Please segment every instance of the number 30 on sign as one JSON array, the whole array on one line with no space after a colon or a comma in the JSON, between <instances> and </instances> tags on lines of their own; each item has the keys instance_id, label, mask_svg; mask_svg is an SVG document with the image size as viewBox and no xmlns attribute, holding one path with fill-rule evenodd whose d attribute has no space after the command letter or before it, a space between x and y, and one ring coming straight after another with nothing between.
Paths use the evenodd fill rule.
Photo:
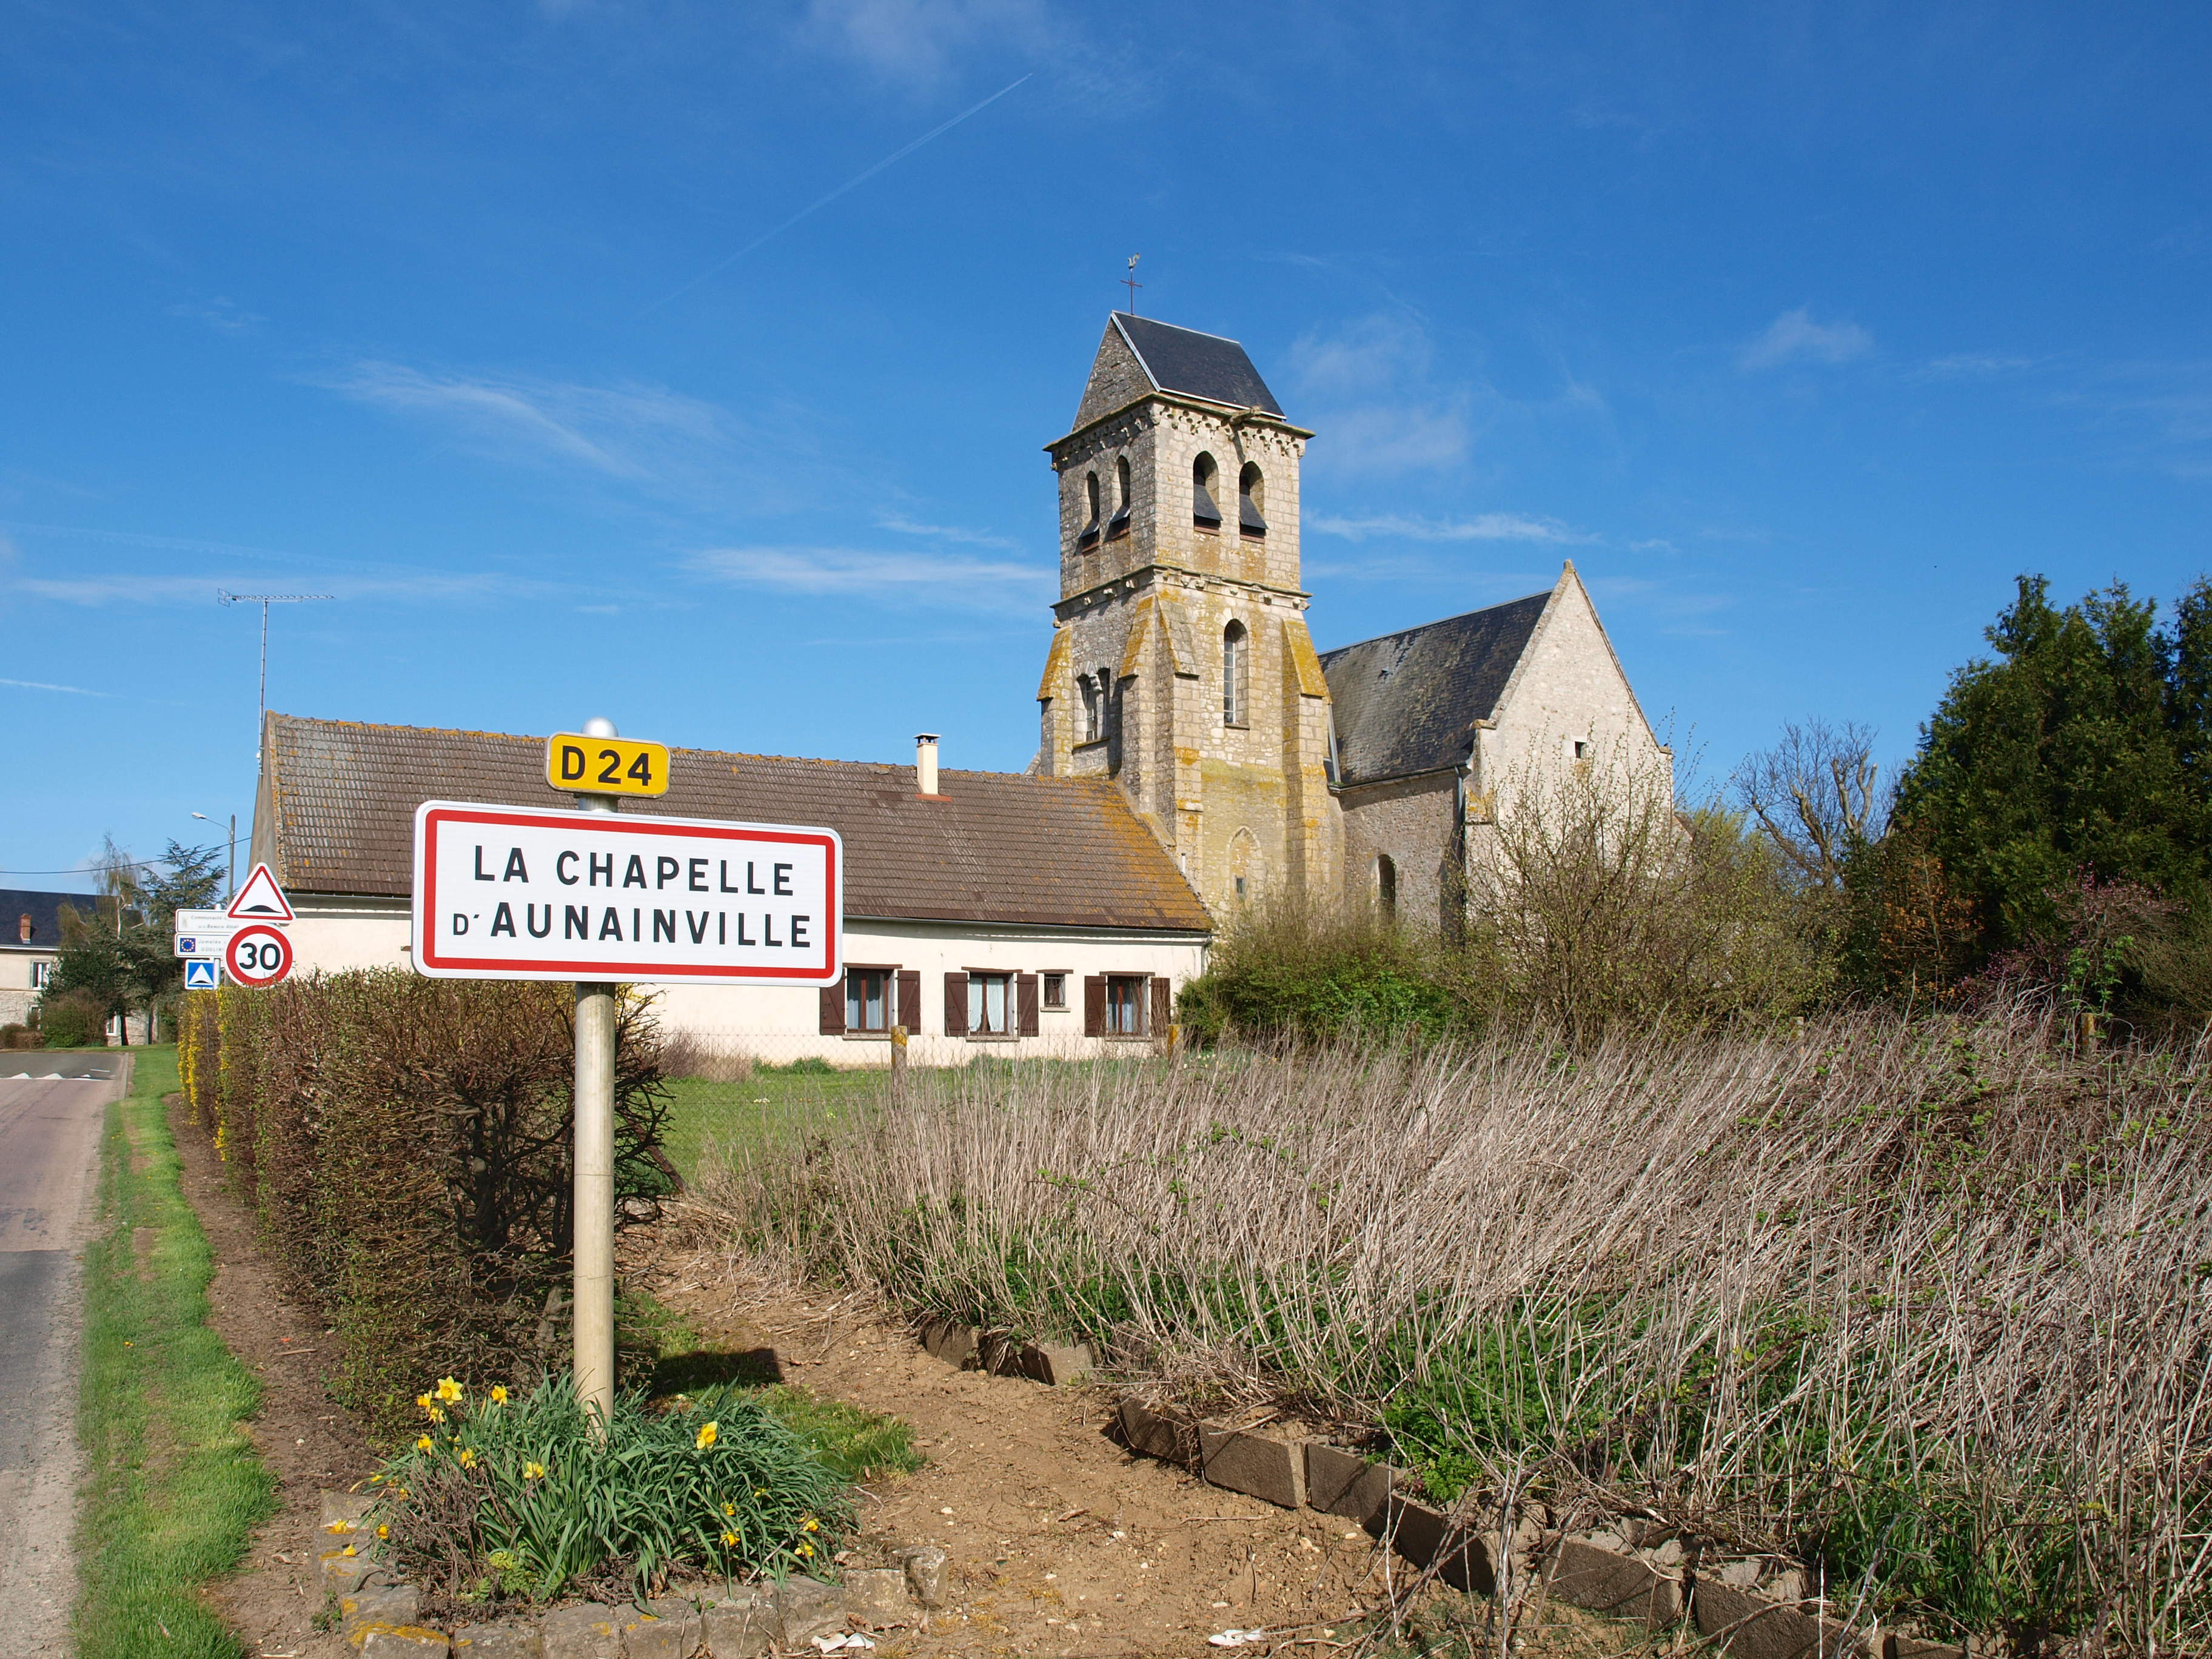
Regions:
<instances>
[{"instance_id":1,"label":"number 30 on sign","mask_svg":"<svg viewBox=\"0 0 2212 1659\"><path fill-rule=\"evenodd\" d=\"M293 951L288 938L273 927L257 923L239 930L229 938L222 961L231 980L246 987L267 987L279 982L288 976L293 965Z\"/></svg>"},{"instance_id":2,"label":"number 30 on sign","mask_svg":"<svg viewBox=\"0 0 2212 1659\"><path fill-rule=\"evenodd\" d=\"M667 792L669 778L669 757L666 746L655 743L558 732L547 740L546 781L556 789L578 793L659 796Z\"/></svg>"}]
</instances>

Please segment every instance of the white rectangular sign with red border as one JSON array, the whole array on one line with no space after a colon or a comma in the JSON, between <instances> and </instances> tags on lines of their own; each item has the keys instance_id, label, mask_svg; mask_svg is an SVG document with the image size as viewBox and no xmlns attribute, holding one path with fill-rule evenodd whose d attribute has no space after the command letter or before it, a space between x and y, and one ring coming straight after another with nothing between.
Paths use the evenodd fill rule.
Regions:
<instances>
[{"instance_id":1,"label":"white rectangular sign with red border","mask_svg":"<svg viewBox=\"0 0 2212 1659\"><path fill-rule=\"evenodd\" d=\"M417 971L431 976L550 981L629 981L772 986L827 986L842 976L842 848L837 833L827 829L425 801L415 814L412 959Z\"/></svg>"}]
</instances>

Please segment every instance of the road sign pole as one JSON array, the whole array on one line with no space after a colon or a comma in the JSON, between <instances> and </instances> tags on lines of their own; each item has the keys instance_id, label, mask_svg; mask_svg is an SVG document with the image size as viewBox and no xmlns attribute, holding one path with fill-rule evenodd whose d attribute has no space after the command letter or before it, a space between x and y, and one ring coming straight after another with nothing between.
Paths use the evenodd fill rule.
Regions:
<instances>
[{"instance_id":1,"label":"road sign pole","mask_svg":"<svg viewBox=\"0 0 2212 1659\"><path fill-rule=\"evenodd\" d=\"M575 1387L588 1419L595 1419L601 1434L611 1419L616 1381L614 1323L614 1086L616 1032L616 986L610 981L580 981L575 983L573 1295L573 1362ZM606 795L577 795L578 805L587 811L613 814L617 803ZM612 722L594 719L585 728L593 737L616 736Z\"/></svg>"}]
</instances>

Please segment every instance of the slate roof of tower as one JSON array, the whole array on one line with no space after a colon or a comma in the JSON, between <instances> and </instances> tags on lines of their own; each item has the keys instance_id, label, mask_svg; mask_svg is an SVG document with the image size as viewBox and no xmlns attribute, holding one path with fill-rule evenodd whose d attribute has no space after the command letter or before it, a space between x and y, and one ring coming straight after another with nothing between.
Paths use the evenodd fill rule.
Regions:
<instances>
[{"instance_id":1,"label":"slate roof of tower","mask_svg":"<svg viewBox=\"0 0 2212 1659\"><path fill-rule=\"evenodd\" d=\"M1153 319L1116 312L1111 320L1139 359L1156 388L1241 408L1255 409L1280 417L1282 410L1240 343L1224 337L1177 327Z\"/></svg>"},{"instance_id":2,"label":"slate roof of tower","mask_svg":"<svg viewBox=\"0 0 2212 1659\"><path fill-rule=\"evenodd\" d=\"M1490 718L1552 595L1547 592L1332 650L1320 656L1331 696L1338 746L1339 781L1348 786L1405 776L1460 763L1471 750L1475 720Z\"/></svg>"},{"instance_id":3,"label":"slate roof of tower","mask_svg":"<svg viewBox=\"0 0 2212 1659\"><path fill-rule=\"evenodd\" d=\"M940 772L940 798L919 797L912 767L673 749L667 795L623 803L624 813L831 826L846 848L846 911L854 916L1209 933L1211 918L1172 859L1110 781L955 770ZM430 798L568 809L574 799L545 784L543 737L320 720L270 714L265 732L264 793L254 823L254 855L269 859L288 892L404 897L410 891L412 820L416 805Z\"/></svg>"}]
</instances>

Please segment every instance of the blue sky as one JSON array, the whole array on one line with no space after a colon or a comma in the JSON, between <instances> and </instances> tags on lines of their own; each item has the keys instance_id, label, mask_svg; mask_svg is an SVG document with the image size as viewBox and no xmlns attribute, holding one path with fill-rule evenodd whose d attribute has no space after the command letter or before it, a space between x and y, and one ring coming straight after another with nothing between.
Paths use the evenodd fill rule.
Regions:
<instances>
[{"instance_id":1,"label":"blue sky","mask_svg":"<svg viewBox=\"0 0 2212 1659\"><path fill-rule=\"evenodd\" d=\"M1018 769L1031 754L1053 572L1053 489L1041 446L1065 430L1127 254L1141 251L1141 311L1243 340L1292 418L1310 428L1304 548L1323 647L1536 590L1571 556L1585 574L1646 708L1711 781L1795 715L1868 721L1893 764L2022 570L2046 572L2067 597L2118 577L2166 599L2212 563L2211 10L2187 6L1050 6L1030 0L823 0L796 4L101 5L0 3L0 714L8 733L0 884L63 886L106 831L142 855L252 801L256 617L216 590L333 593L273 618L270 705L312 715L538 732L604 712L635 736L763 751L900 760L919 726L944 732L947 765Z\"/></svg>"}]
</instances>

